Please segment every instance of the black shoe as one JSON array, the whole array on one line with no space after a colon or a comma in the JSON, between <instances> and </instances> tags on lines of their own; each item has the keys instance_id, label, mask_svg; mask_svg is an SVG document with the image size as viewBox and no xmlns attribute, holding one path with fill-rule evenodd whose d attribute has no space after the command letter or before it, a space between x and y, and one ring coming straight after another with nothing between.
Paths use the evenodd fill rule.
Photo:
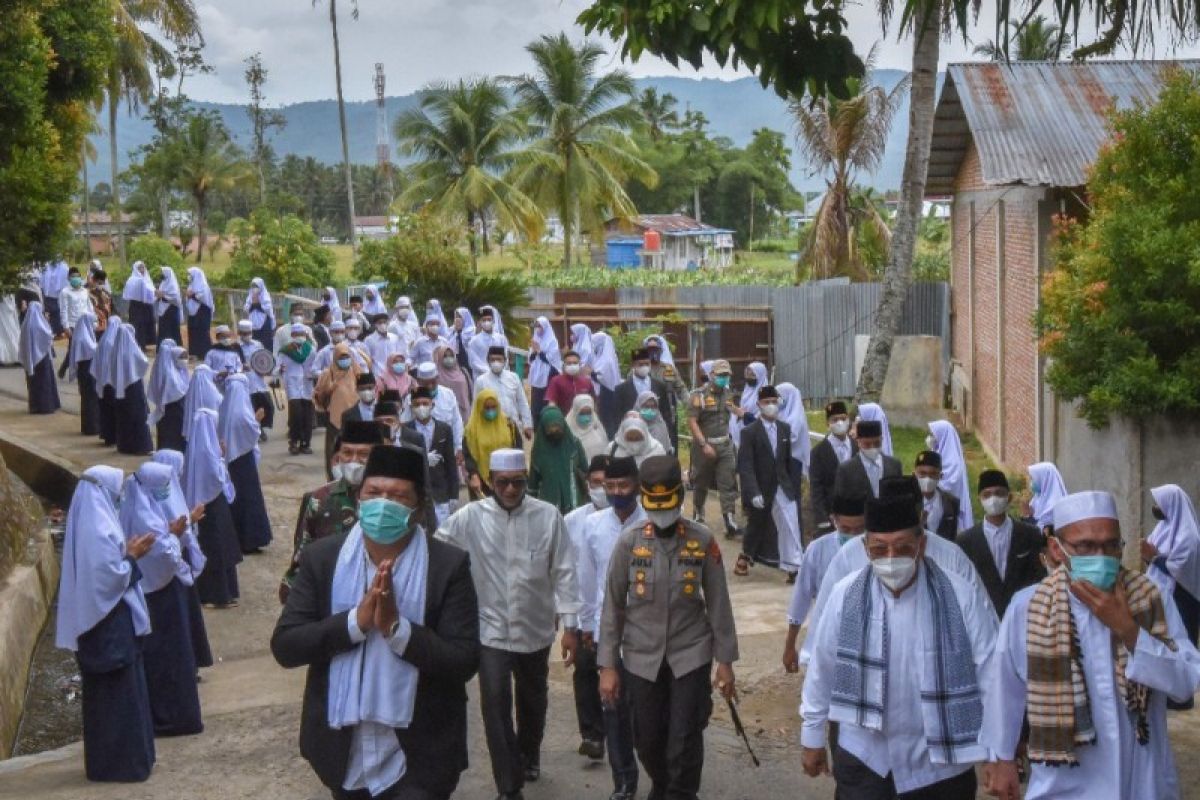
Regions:
<instances>
[{"instance_id":1,"label":"black shoe","mask_svg":"<svg viewBox=\"0 0 1200 800\"><path fill-rule=\"evenodd\" d=\"M518 790L519 791L498 794L495 800L524 800L524 796L522 792Z\"/></svg>"},{"instance_id":2,"label":"black shoe","mask_svg":"<svg viewBox=\"0 0 1200 800\"><path fill-rule=\"evenodd\" d=\"M300 454L309 455L314 454L310 446L304 443L299 449Z\"/></svg>"},{"instance_id":3,"label":"black shoe","mask_svg":"<svg viewBox=\"0 0 1200 800\"><path fill-rule=\"evenodd\" d=\"M633 800L636 796L636 787L621 787L613 792L610 796L609 800Z\"/></svg>"},{"instance_id":4,"label":"black shoe","mask_svg":"<svg viewBox=\"0 0 1200 800\"><path fill-rule=\"evenodd\" d=\"M737 527L733 514L727 513L723 515L723 519L726 529L726 533L725 535L727 540L732 540L741 535L741 530Z\"/></svg>"},{"instance_id":5,"label":"black shoe","mask_svg":"<svg viewBox=\"0 0 1200 800\"><path fill-rule=\"evenodd\" d=\"M787 578L786 583L789 585L794 585L797 579L798 572L787 572Z\"/></svg>"},{"instance_id":6,"label":"black shoe","mask_svg":"<svg viewBox=\"0 0 1200 800\"><path fill-rule=\"evenodd\" d=\"M524 768L524 778L526 783L534 783L538 781L540 777L540 765L529 765Z\"/></svg>"},{"instance_id":7,"label":"black shoe","mask_svg":"<svg viewBox=\"0 0 1200 800\"><path fill-rule=\"evenodd\" d=\"M293 443L289 443L288 451L290 455L298 455L300 451L298 446Z\"/></svg>"},{"instance_id":8,"label":"black shoe","mask_svg":"<svg viewBox=\"0 0 1200 800\"><path fill-rule=\"evenodd\" d=\"M267 442L268 438L268 435L265 430L260 432L259 442L262 443Z\"/></svg>"},{"instance_id":9,"label":"black shoe","mask_svg":"<svg viewBox=\"0 0 1200 800\"><path fill-rule=\"evenodd\" d=\"M605 753L605 746L603 740L594 740L584 739L581 743L577 752L581 755L593 760L603 760Z\"/></svg>"}]
</instances>

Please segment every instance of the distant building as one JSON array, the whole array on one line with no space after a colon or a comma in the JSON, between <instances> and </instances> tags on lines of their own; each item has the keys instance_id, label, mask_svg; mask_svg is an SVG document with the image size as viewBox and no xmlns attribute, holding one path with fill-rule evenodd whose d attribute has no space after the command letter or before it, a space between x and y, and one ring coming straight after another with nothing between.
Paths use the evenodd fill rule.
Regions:
<instances>
[{"instance_id":1,"label":"distant building","mask_svg":"<svg viewBox=\"0 0 1200 800\"><path fill-rule=\"evenodd\" d=\"M997 462L1019 469L1053 456L1059 426L1054 395L1044 384L1045 367L1031 322L1039 306L1042 275L1049 269L1049 243L1053 215L1085 218L1088 171L1108 136L1106 115L1110 107L1128 108L1136 102L1152 102L1158 94L1161 71L1168 62L1199 69L1200 62L1099 61L1084 63L1027 62L950 64L936 110L926 188L928 198L951 197L951 402Z\"/></svg>"},{"instance_id":2,"label":"distant building","mask_svg":"<svg viewBox=\"0 0 1200 800\"><path fill-rule=\"evenodd\" d=\"M629 268L642 267L667 270L693 270L701 268L723 268L732 264L734 247L733 231L704 224L682 214L641 215L629 223L611 219L606 225L607 264L611 268Z\"/></svg>"},{"instance_id":3,"label":"distant building","mask_svg":"<svg viewBox=\"0 0 1200 800\"><path fill-rule=\"evenodd\" d=\"M355 216L354 223L356 234L359 239L386 239L396 235L397 226L399 221L399 216L381 216Z\"/></svg>"},{"instance_id":4,"label":"distant building","mask_svg":"<svg viewBox=\"0 0 1200 800\"><path fill-rule=\"evenodd\" d=\"M120 227L109 212L93 212L85 216L81 212L72 216L72 233L74 239L86 245L90 235L90 252L95 256L108 255L116 252L119 228L123 228L127 237L133 236L136 231L131 214L122 213Z\"/></svg>"}]
</instances>

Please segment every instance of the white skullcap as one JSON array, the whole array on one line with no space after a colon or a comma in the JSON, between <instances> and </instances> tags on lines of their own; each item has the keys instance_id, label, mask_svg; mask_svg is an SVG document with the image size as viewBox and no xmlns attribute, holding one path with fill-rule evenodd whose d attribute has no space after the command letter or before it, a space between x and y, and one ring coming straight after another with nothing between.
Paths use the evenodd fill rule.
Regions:
<instances>
[{"instance_id":1,"label":"white skullcap","mask_svg":"<svg viewBox=\"0 0 1200 800\"><path fill-rule=\"evenodd\" d=\"M361 328L361 321L357 316L352 316L347 320L345 320L345 327L352 327Z\"/></svg>"},{"instance_id":2,"label":"white skullcap","mask_svg":"<svg viewBox=\"0 0 1200 800\"><path fill-rule=\"evenodd\" d=\"M437 368L433 362L422 362L418 367L416 376L418 380L432 380L438 378L438 373Z\"/></svg>"},{"instance_id":3,"label":"white skullcap","mask_svg":"<svg viewBox=\"0 0 1200 800\"><path fill-rule=\"evenodd\" d=\"M306 334L306 329L305 325L299 323L295 323L291 325L290 331L292 335L301 334Z\"/></svg>"},{"instance_id":4,"label":"white skullcap","mask_svg":"<svg viewBox=\"0 0 1200 800\"><path fill-rule=\"evenodd\" d=\"M253 331L253 326L250 320L246 319L238 320L237 327L239 331Z\"/></svg>"},{"instance_id":5,"label":"white skullcap","mask_svg":"<svg viewBox=\"0 0 1200 800\"><path fill-rule=\"evenodd\" d=\"M1056 530L1081 521L1091 519L1109 519L1118 521L1115 501L1111 493L1104 491L1085 491L1067 495L1056 502L1053 509L1053 525Z\"/></svg>"},{"instance_id":6,"label":"white skullcap","mask_svg":"<svg viewBox=\"0 0 1200 800\"><path fill-rule=\"evenodd\" d=\"M230 327L224 324L216 326L215 330L215 334L219 336L224 333L230 333L231 331Z\"/></svg>"},{"instance_id":7,"label":"white skullcap","mask_svg":"<svg viewBox=\"0 0 1200 800\"><path fill-rule=\"evenodd\" d=\"M336 320L331 323L329 327L330 331L336 332L345 330L346 326L345 322L341 320Z\"/></svg>"},{"instance_id":8,"label":"white skullcap","mask_svg":"<svg viewBox=\"0 0 1200 800\"><path fill-rule=\"evenodd\" d=\"M490 457L489 466L492 473L500 471L516 471L523 472L527 470L525 452L519 449L500 449L492 452Z\"/></svg>"}]
</instances>

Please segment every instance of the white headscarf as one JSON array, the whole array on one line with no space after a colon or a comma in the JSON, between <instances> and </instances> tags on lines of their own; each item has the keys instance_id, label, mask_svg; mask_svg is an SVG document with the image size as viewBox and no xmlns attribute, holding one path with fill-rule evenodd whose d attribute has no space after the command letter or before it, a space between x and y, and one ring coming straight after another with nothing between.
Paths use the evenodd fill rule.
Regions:
<instances>
[{"instance_id":1,"label":"white headscarf","mask_svg":"<svg viewBox=\"0 0 1200 800\"><path fill-rule=\"evenodd\" d=\"M68 352L69 358L69 369L68 376L69 380L74 380L77 373L77 366L79 362L92 360L97 350L97 341L94 331L96 319L92 313L84 313L77 321L71 339Z\"/></svg>"},{"instance_id":2,"label":"white headscarf","mask_svg":"<svg viewBox=\"0 0 1200 800\"><path fill-rule=\"evenodd\" d=\"M269 321L274 322L274 312L272 298L262 278L254 277L251 283L251 288L244 303L243 309L249 316L255 330L259 330ZM259 289L259 297L258 301L262 310L251 310L255 289Z\"/></svg>"},{"instance_id":3,"label":"white headscarf","mask_svg":"<svg viewBox=\"0 0 1200 800\"><path fill-rule=\"evenodd\" d=\"M202 408L217 412L222 400L221 394L215 384L215 372L205 364L200 364L195 367L190 384L185 396L183 436L187 437L192 426L191 422Z\"/></svg>"},{"instance_id":4,"label":"white headscarf","mask_svg":"<svg viewBox=\"0 0 1200 800\"><path fill-rule=\"evenodd\" d=\"M158 289L162 294L162 298L156 302L156 312L160 317L171 306L182 307L182 295L179 283L172 269L167 266L161 267L163 280Z\"/></svg>"},{"instance_id":5,"label":"white headscarf","mask_svg":"<svg viewBox=\"0 0 1200 800\"><path fill-rule=\"evenodd\" d=\"M592 334L587 325L581 323L577 323L571 326L571 349L579 355L581 367L590 367L593 359Z\"/></svg>"},{"instance_id":6,"label":"white headscarf","mask_svg":"<svg viewBox=\"0 0 1200 800\"><path fill-rule=\"evenodd\" d=\"M156 540L148 553L137 561L143 575L141 584L144 592L152 593L166 587L176 575L182 559L181 541L169 531L169 521L157 497L160 493L165 501L169 499L172 470L169 466L149 461L142 464L135 473L126 478L119 515L123 531L128 539L148 533L155 533Z\"/></svg>"},{"instance_id":7,"label":"white headscarf","mask_svg":"<svg viewBox=\"0 0 1200 800\"><path fill-rule=\"evenodd\" d=\"M396 333L410 343L420 338L422 332L417 311L413 309L411 300L407 295L397 298L392 316L393 320L393 325L397 326ZM408 306L409 312L407 319L400 319L399 314L399 308Z\"/></svg>"},{"instance_id":8,"label":"white headscarf","mask_svg":"<svg viewBox=\"0 0 1200 800\"><path fill-rule=\"evenodd\" d=\"M1053 509L1056 502L1069 494L1058 468L1052 462L1039 462L1027 468L1031 479L1031 488L1032 494L1031 503L1032 515L1040 528L1053 524Z\"/></svg>"},{"instance_id":9,"label":"white headscarf","mask_svg":"<svg viewBox=\"0 0 1200 800\"><path fill-rule=\"evenodd\" d=\"M112 355L116 340L122 326L121 318L115 315L109 317L106 329L99 339L93 358L91 372L96 381L97 393L102 393L104 387L111 385Z\"/></svg>"},{"instance_id":10,"label":"white headscarf","mask_svg":"<svg viewBox=\"0 0 1200 800\"><path fill-rule=\"evenodd\" d=\"M633 410L639 413L653 401L658 413L653 423L647 423L643 420L654 439L661 445L665 453L669 454L673 452L673 448L670 437L670 433L662 414L662 410L658 408L658 396L652 391L643 391L637 396Z\"/></svg>"},{"instance_id":11,"label":"white headscarf","mask_svg":"<svg viewBox=\"0 0 1200 800\"><path fill-rule=\"evenodd\" d=\"M654 456L666 455L664 448L653 435L644 421L634 413L622 421L613 442L612 457L633 457L639 466L647 458ZM626 437L630 430L638 430L642 435L642 441L637 443L626 442Z\"/></svg>"},{"instance_id":12,"label":"white headscarf","mask_svg":"<svg viewBox=\"0 0 1200 800\"><path fill-rule=\"evenodd\" d=\"M387 314L387 308L382 298L380 291L377 287L368 284L364 289L364 299L363 312L370 318L380 314Z\"/></svg>"},{"instance_id":13,"label":"white headscarf","mask_svg":"<svg viewBox=\"0 0 1200 800\"><path fill-rule=\"evenodd\" d=\"M567 427L579 441L584 450L586 458L590 461L594 456L606 454L610 442L597 412L598 407L595 399L588 394L578 394L573 398L572 406L566 417ZM592 419L589 425L583 426L577 418L582 408L590 408L592 412Z\"/></svg>"},{"instance_id":14,"label":"white headscarf","mask_svg":"<svg viewBox=\"0 0 1200 800\"><path fill-rule=\"evenodd\" d=\"M592 376L594 382L609 390L614 390L621 381L620 369L615 350L615 346L609 334L603 331L592 334L592 348L593 358L591 366L593 371Z\"/></svg>"},{"instance_id":15,"label":"white headscarf","mask_svg":"<svg viewBox=\"0 0 1200 800\"><path fill-rule=\"evenodd\" d=\"M185 457L183 484L186 502L191 507L212 502L223 490L229 500L230 491L228 473L221 451L216 428L218 416L217 412L209 409L201 409L190 419L188 445Z\"/></svg>"},{"instance_id":16,"label":"white headscarf","mask_svg":"<svg viewBox=\"0 0 1200 800\"><path fill-rule=\"evenodd\" d=\"M1152 498L1166 518L1158 523L1147 539L1164 558L1167 575L1174 579L1191 595L1200 597L1200 532L1193 503L1180 486L1168 484L1151 489ZM1155 579L1163 579L1162 570L1151 568L1146 573Z\"/></svg>"},{"instance_id":17,"label":"white headscarf","mask_svg":"<svg viewBox=\"0 0 1200 800\"><path fill-rule=\"evenodd\" d=\"M142 380L149 366L149 361L136 340L134 327L128 323L121 325L113 350L110 378L117 399L124 399L127 387Z\"/></svg>"},{"instance_id":18,"label":"white headscarf","mask_svg":"<svg viewBox=\"0 0 1200 800\"><path fill-rule=\"evenodd\" d=\"M165 414L166 406L185 397L188 391L190 380L187 366L179 364L179 358L186 355L186 351L178 347L175 342L169 339L164 339L159 346L146 388L147 400L154 407L149 418L149 424L156 424Z\"/></svg>"},{"instance_id":19,"label":"white headscarf","mask_svg":"<svg viewBox=\"0 0 1200 800\"><path fill-rule=\"evenodd\" d=\"M140 582L130 587L130 578L133 568L126 558L125 539L114 502L120 493L123 474L119 469L107 466L94 466L85 471L77 485L67 515L58 600L55 646L76 652L79 637L93 628L111 612L122 599L129 605L136 635L146 635L150 630L149 616Z\"/></svg>"},{"instance_id":20,"label":"white headscarf","mask_svg":"<svg viewBox=\"0 0 1200 800\"><path fill-rule=\"evenodd\" d=\"M968 471L959 436L953 425L946 420L937 420L929 423L929 428L935 440L934 450L940 455L942 462L942 474L938 487L957 497L959 501L958 530L965 530L973 526L974 521Z\"/></svg>"},{"instance_id":21,"label":"white headscarf","mask_svg":"<svg viewBox=\"0 0 1200 800\"><path fill-rule=\"evenodd\" d=\"M187 301L187 311L189 315L195 315L203 305L215 310L215 300L206 276L202 269L198 267L190 267L188 271L189 281L189 288L194 294Z\"/></svg>"},{"instance_id":22,"label":"white headscarf","mask_svg":"<svg viewBox=\"0 0 1200 800\"><path fill-rule=\"evenodd\" d=\"M155 288L153 282L148 273L145 263L139 260L133 263L131 273L124 286L122 295L125 300L152 304L155 300Z\"/></svg>"},{"instance_id":23,"label":"white headscarf","mask_svg":"<svg viewBox=\"0 0 1200 800\"><path fill-rule=\"evenodd\" d=\"M256 417L250 400L249 383L245 375L235 374L227 377L225 384L225 393L219 408L218 431L218 439L224 443L226 463L230 463L248 452L255 451L257 464L258 440L262 430Z\"/></svg>"},{"instance_id":24,"label":"white headscarf","mask_svg":"<svg viewBox=\"0 0 1200 800\"><path fill-rule=\"evenodd\" d=\"M325 287L325 291L328 295L325 302L330 311L332 321L343 321L343 313L338 292L334 287Z\"/></svg>"},{"instance_id":25,"label":"white headscarf","mask_svg":"<svg viewBox=\"0 0 1200 800\"><path fill-rule=\"evenodd\" d=\"M178 450L162 449L154 452L151 460L156 463L166 465L172 469L170 498L162 504L168 520L185 516L190 518L190 510L185 499L181 481L185 460L184 454ZM180 540L187 556L187 563L181 564L176 576L187 586L193 585L195 577L202 573L207 560L198 542L195 525L189 522L187 531Z\"/></svg>"},{"instance_id":26,"label":"white headscarf","mask_svg":"<svg viewBox=\"0 0 1200 800\"><path fill-rule=\"evenodd\" d=\"M806 475L809 470L811 446L807 418L800 390L790 382L780 383L776 388L780 396L780 410L779 419L788 423L791 430L792 458L800 462L803 466Z\"/></svg>"},{"instance_id":27,"label":"white headscarf","mask_svg":"<svg viewBox=\"0 0 1200 800\"><path fill-rule=\"evenodd\" d=\"M655 334L646 337L643 341L643 346L648 347L653 343L657 345L662 351L660 363L665 365L674 366L675 364L672 351L665 337Z\"/></svg>"},{"instance_id":28,"label":"white headscarf","mask_svg":"<svg viewBox=\"0 0 1200 800\"><path fill-rule=\"evenodd\" d=\"M858 406L857 413L858 419L872 421L880 421L882 430L882 443L881 448L883 453L890 456L894 455L889 423L886 413L880 405L875 403L865 403Z\"/></svg>"},{"instance_id":29,"label":"white headscarf","mask_svg":"<svg viewBox=\"0 0 1200 800\"><path fill-rule=\"evenodd\" d=\"M457 307L455 311L456 316L461 317L463 321L462 337L465 346L476 333L476 326L472 315L468 307Z\"/></svg>"},{"instance_id":30,"label":"white headscarf","mask_svg":"<svg viewBox=\"0 0 1200 800\"><path fill-rule=\"evenodd\" d=\"M545 359L531 355L529 374L529 385L534 388L544 388L548 385L551 367L561 372L563 364L558 341L555 333L546 316L539 316L535 322L540 328L540 332L535 332L532 338L541 348L541 354Z\"/></svg>"},{"instance_id":31,"label":"white headscarf","mask_svg":"<svg viewBox=\"0 0 1200 800\"><path fill-rule=\"evenodd\" d=\"M33 301L29 303L20 329L18 345L18 359L28 375L33 375L37 365L50 354L54 334L44 312L41 301Z\"/></svg>"},{"instance_id":32,"label":"white headscarf","mask_svg":"<svg viewBox=\"0 0 1200 800\"><path fill-rule=\"evenodd\" d=\"M425 319L426 324L430 318L436 318L440 320L442 326L440 333L443 337L447 335L450 327L441 306L440 300L436 299L432 299L427 302L427 307ZM428 309L431 305L432 310Z\"/></svg>"},{"instance_id":33,"label":"white headscarf","mask_svg":"<svg viewBox=\"0 0 1200 800\"><path fill-rule=\"evenodd\" d=\"M754 361L747 366L753 373L757 379L757 385L751 387L748 382L744 386L740 402L741 409L757 416L758 412L758 390L762 387L768 385L769 380L767 368L762 362Z\"/></svg>"}]
</instances>

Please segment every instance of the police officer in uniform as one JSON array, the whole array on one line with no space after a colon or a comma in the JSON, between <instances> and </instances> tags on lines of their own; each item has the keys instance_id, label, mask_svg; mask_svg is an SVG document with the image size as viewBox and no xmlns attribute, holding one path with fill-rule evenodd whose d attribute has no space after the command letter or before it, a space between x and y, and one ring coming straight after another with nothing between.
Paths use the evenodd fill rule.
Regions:
<instances>
[{"instance_id":1,"label":"police officer in uniform","mask_svg":"<svg viewBox=\"0 0 1200 800\"><path fill-rule=\"evenodd\" d=\"M736 478L737 470L735 446L729 434L730 405L735 402L729 388L732 371L727 360L714 360L710 373L712 379L701 388L693 392L689 401L688 420L693 439L694 487L694 520L704 524L704 506L708 491L715 482L720 494L720 503L727 539L734 539L739 533L735 518L737 495Z\"/></svg>"},{"instance_id":2,"label":"police officer in uniform","mask_svg":"<svg viewBox=\"0 0 1200 800\"><path fill-rule=\"evenodd\" d=\"M607 573L598 649L601 700L610 707L624 691L633 710L635 750L653 785L648 800L694 800L699 790L703 765L703 733L712 711L712 687L728 699L735 696L733 664L738 658L737 635L719 547L707 528L681 518L684 493L680 464L670 455L647 458L640 467L641 502L649 521L626 528L617 540ZM715 675L710 679L714 659L716 663Z\"/></svg>"},{"instance_id":3,"label":"police officer in uniform","mask_svg":"<svg viewBox=\"0 0 1200 800\"><path fill-rule=\"evenodd\" d=\"M294 553L288 569L282 579L278 592L281 603L285 603L292 584L299 570L300 554L307 545L318 539L345 534L357 523L358 504L357 493L362 481L363 472L372 447L387 441L384 427L375 421L349 420L343 426L332 469L335 479L302 496L294 537Z\"/></svg>"}]
</instances>

